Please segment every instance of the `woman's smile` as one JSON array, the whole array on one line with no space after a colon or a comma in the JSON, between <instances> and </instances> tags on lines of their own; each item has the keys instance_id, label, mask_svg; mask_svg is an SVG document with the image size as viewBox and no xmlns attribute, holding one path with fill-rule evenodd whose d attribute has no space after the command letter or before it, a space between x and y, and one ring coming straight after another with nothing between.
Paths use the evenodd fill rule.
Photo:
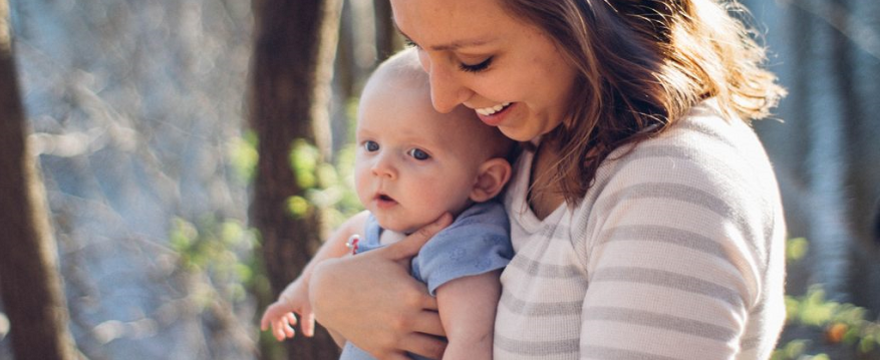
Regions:
<instances>
[{"instance_id":1,"label":"woman's smile","mask_svg":"<svg viewBox=\"0 0 880 360\"><path fill-rule=\"evenodd\" d=\"M479 119L490 126L500 126L509 113L513 111L517 104L507 102L509 103L500 104L493 107L485 108L479 108L475 110Z\"/></svg>"}]
</instances>

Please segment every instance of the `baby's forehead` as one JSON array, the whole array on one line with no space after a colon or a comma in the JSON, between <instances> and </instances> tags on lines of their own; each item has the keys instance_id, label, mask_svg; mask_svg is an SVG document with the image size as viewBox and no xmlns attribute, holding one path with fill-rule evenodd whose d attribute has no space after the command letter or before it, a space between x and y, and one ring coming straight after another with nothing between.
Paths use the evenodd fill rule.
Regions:
<instances>
[{"instance_id":1,"label":"baby's forehead","mask_svg":"<svg viewBox=\"0 0 880 360\"><path fill-rule=\"evenodd\" d=\"M413 131L419 133L421 136L448 144L458 144L475 142L485 138L484 134L487 132L480 128L482 125L477 118L472 118L463 116L456 114L444 114L433 113L410 117L407 121Z\"/></svg>"}]
</instances>

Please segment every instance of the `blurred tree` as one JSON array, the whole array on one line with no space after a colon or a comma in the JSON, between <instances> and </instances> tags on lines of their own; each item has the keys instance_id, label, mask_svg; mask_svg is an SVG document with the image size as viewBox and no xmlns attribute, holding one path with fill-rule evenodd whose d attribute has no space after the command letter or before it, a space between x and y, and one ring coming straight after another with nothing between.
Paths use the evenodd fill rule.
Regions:
<instances>
[{"instance_id":1,"label":"blurred tree","mask_svg":"<svg viewBox=\"0 0 880 360\"><path fill-rule=\"evenodd\" d=\"M0 277L0 287L5 308L11 324L11 338L15 357L19 359L73 359L74 347L67 330L68 315L57 270L57 252L51 233L45 202L45 192L40 182L36 162L26 149L24 113L18 88L12 51L11 28L8 23L9 9L7 0L0 0L0 155L0 221Z\"/></svg>"},{"instance_id":2,"label":"blurred tree","mask_svg":"<svg viewBox=\"0 0 880 360\"><path fill-rule=\"evenodd\" d=\"M315 175L292 170L291 160L303 154L292 154L294 141L298 139L318 148L315 161L321 161L329 149L329 123L327 111L330 98L330 83L338 33L341 0L312 1L298 0L254 0L255 35L250 102L250 122L258 137L258 148L259 157L254 185L255 191L250 213L253 224L260 232L264 259L274 298L302 270L319 246L326 232L319 211L299 208L295 200L304 198L310 185L307 179ZM329 359L338 357L338 349L324 329L320 329L312 340L299 336L285 343L290 359Z\"/></svg>"},{"instance_id":3,"label":"blurred tree","mask_svg":"<svg viewBox=\"0 0 880 360\"><path fill-rule=\"evenodd\" d=\"M392 18L393 16L390 1L384 0L374 0L374 9L376 20L376 34L377 62L383 61L398 51L402 46L402 41L395 28Z\"/></svg>"},{"instance_id":4,"label":"blurred tree","mask_svg":"<svg viewBox=\"0 0 880 360\"><path fill-rule=\"evenodd\" d=\"M811 284L823 284L829 299L865 307L875 312L880 311L880 250L872 240L872 207L880 196L880 147L876 139L880 136L876 113L880 112L880 102L875 100L880 86L880 2L873 0L781 0L777 1L743 0L766 28L757 32L765 35L771 54L769 64L791 93L780 105L777 115L786 122L761 121L754 124L774 164L784 203L789 236L810 238L814 249L807 261L788 271L785 287L790 294L804 294Z\"/></svg>"}]
</instances>

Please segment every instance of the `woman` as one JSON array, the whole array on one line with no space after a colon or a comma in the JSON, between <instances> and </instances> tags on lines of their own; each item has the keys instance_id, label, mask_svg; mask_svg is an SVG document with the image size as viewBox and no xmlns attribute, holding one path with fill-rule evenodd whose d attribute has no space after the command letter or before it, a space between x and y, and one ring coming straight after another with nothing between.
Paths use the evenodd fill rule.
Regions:
<instances>
[{"instance_id":1,"label":"woman","mask_svg":"<svg viewBox=\"0 0 880 360\"><path fill-rule=\"evenodd\" d=\"M526 147L505 198L516 256L502 275L503 292L496 319L494 352L497 359L763 359L769 357L783 324L784 224L776 182L761 144L743 119L764 118L783 94L773 75L759 67L764 55L742 24L727 13L740 9L730 2L723 6L712 0L554 0L391 0L397 28L416 46L419 58L430 79L434 108L444 113L461 104ZM321 264L312 277L311 294L316 316L325 325L380 358L403 359L406 351L439 358L444 344L432 335L443 335L433 299L406 274L405 263L427 238L450 221L445 217L396 245L364 256ZM354 269L373 268L369 274Z\"/></svg>"}]
</instances>

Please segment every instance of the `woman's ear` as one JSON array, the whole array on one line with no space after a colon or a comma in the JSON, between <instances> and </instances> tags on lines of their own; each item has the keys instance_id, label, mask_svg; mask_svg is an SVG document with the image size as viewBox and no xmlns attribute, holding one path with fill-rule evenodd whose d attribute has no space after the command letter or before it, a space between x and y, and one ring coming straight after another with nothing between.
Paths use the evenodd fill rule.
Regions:
<instances>
[{"instance_id":1,"label":"woman's ear","mask_svg":"<svg viewBox=\"0 0 880 360\"><path fill-rule=\"evenodd\" d=\"M502 158L493 158L481 164L475 183L470 195L470 199L475 202L483 202L494 198L504 187L510 179L512 170L510 163L506 160Z\"/></svg>"}]
</instances>

